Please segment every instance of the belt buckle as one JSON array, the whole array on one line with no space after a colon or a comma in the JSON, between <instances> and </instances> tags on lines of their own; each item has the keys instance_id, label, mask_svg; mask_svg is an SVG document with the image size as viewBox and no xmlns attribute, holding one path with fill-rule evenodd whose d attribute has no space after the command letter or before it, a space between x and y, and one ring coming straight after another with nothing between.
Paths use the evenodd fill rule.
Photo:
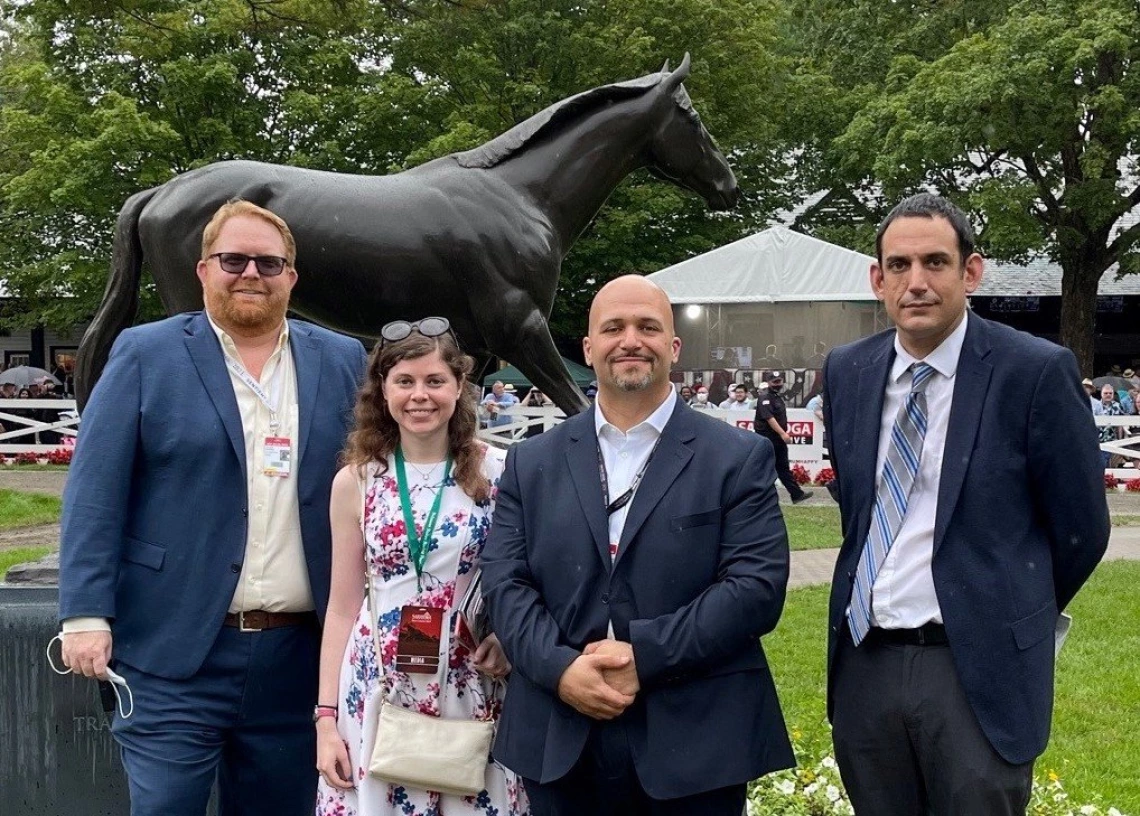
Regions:
<instances>
[{"instance_id":1,"label":"belt buckle","mask_svg":"<svg viewBox=\"0 0 1140 816\"><path fill-rule=\"evenodd\" d=\"M240 611L238 614L239 632L258 632L263 631L263 627L247 627L245 623L245 611Z\"/></svg>"}]
</instances>

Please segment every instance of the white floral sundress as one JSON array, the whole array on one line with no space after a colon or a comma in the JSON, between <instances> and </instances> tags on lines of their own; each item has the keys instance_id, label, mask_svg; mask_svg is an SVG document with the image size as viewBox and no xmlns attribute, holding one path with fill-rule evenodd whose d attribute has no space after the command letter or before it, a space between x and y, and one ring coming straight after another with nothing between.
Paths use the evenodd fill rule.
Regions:
<instances>
[{"instance_id":1,"label":"white floral sundress","mask_svg":"<svg viewBox=\"0 0 1140 816\"><path fill-rule=\"evenodd\" d=\"M483 471L493 486L490 500L475 504L450 477L441 487L443 463L439 463L423 477L424 465L407 466L409 493L417 526L424 522L438 489L443 489L438 526L431 541L419 592L414 567L411 561L392 456L385 471L372 464L367 470L362 521L369 575L377 605L383 670L392 687L388 697L392 702L428 714L450 718L486 718L489 709L497 719L502 702L491 681L475 670L469 649L449 637L453 622L451 614L444 618L444 648L448 657L445 684L441 687L439 675L411 674L394 670L401 607L409 604L451 609L458 574L467 574L478 561L488 534L505 454L489 446L484 455ZM356 788L345 792L318 781L316 816L452 816L477 813L486 816L527 816L529 811L523 783L514 774L491 760L487 764L486 789L475 797L462 797L392 785L367 775L367 766L374 744L380 682L374 645L373 619L365 598L347 643L340 673L338 730L347 744Z\"/></svg>"}]
</instances>

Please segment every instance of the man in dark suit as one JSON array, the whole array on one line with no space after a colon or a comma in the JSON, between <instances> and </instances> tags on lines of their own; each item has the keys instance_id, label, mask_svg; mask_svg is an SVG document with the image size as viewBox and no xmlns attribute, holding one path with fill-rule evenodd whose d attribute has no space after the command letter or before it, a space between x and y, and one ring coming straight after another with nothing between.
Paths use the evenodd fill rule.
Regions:
<instances>
[{"instance_id":1,"label":"man in dark suit","mask_svg":"<svg viewBox=\"0 0 1140 816\"><path fill-rule=\"evenodd\" d=\"M782 610L788 576L788 543L774 488L773 452L768 442L683 406L667 378L680 349L665 293L642 277L626 276L604 286L592 304L585 355L599 377L596 407L510 450L499 490L494 523L483 557L484 585L493 625L514 667L495 747L496 759L523 776L535 816L740 815L747 781L794 762L760 637L774 628Z\"/></svg>"},{"instance_id":2,"label":"man in dark suit","mask_svg":"<svg viewBox=\"0 0 1140 816\"><path fill-rule=\"evenodd\" d=\"M966 298L981 282L984 260L974 251L972 230L962 211L939 197L923 193L901 202L880 225L870 284L897 327L834 350L825 363L825 408L845 534L832 587L829 621L829 707L839 768L858 815L1024 814L1030 793L1033 761L1047 746L1051 717L1057 617L1096 567L1107 545L1109 526L1095 434L1074 357L1067 349L969 314Z\"/></svg>"},{"instance_id":3,"label":"man in dark suit","mask_svg":"<svg viewBox=\"0 0 1140 816\"><path fill-rule=\"evenodd\" d=\"M122 750L134 816L201 816L216 777L222 814L311 815L315 798L315 736L311 718L316 701L319 621L327 603L331 555L328 507L330 488L366 358L360 342L286 317L289 294L297 278L293 235L278 216L243 200L225 204L206 227L198 270L207 309L128 330L120 336L86 407L65 494L61 538L60 601L64 661L77 673L106 680L109 667L125 680L133 696L133 714L116 716L112 731Z\"/></svg>"}]
</instances>

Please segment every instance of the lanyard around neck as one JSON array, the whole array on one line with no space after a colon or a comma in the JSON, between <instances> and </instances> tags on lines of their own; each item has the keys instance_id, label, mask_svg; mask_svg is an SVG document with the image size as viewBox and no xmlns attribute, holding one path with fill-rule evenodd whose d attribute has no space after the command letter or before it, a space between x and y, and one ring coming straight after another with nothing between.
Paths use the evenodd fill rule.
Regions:
<instances>
[{"instance_id":1,"label":"lanyard around neck","mask_svg":"<svg viewBox=\"0 0 1140 816\"><path fill-rule=\"evenodd\" d=\"M452 462L451 453L447 455L442 481L424 523L422 533L416 528L405 468L405 461L401 447L397 446L395 453L397 483L406 527L409 551L417 579L417 591L422 591L421 578L440 510L443 491L450 474Z\"/></svg>"},{"instance_id":2,"label":"lanyard around neck","mask_svg":"<svg viewBox=\"0 0 1140 816\"><path fill-rule=\"evenodd\" d=\"M285 360L283 356L279 359L271 380L270 388L276 393L272 399L262 386L248 371L243 365L229 355L225 355L225 361L231 371L258 399L270 413L270 429L275 434L279 426L278 413L282 396Z\"/></svg>"},{"instance_id":3,"label":"lanyard around neck","mask_svg":"<svg viewBox=\"0 0 1140 816\"><path fill-rule=\"evenodd\" d=\"M632 481L629 488L623 493L611 501L609 492L608 479L604 460L599 439L597 450L600 479L603 491L603 497L606 504L606 513L608 517L627 505L632 499L661 441L661 435L659 435L651 451Z\"/></svg>"}]
</instances>

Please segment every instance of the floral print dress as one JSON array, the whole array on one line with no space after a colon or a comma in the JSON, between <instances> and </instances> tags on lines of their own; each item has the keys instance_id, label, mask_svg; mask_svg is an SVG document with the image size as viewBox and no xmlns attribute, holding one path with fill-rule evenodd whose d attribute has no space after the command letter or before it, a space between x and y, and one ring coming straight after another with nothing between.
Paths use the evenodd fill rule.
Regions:
<instances>
[{"instance_id":1,"label":"floral print dress","mask_svg":"<svg viewBox=\"0 0 1140 816\"><path fill-rule=\"evenodd\" d=\"M395 669L401 607L415 605L451 609L458 575L469 573L477 563L491 526L494 497L505 460L502 451L487 447L482 470L492 483L492 499L476 504L450 477L441 485L444 463L406 466L410 495L417 527L423 524L438 490L444 490L437 525L418 590L416 574L410 555L392 456L385 471L369 465L365 482L362 520L369 576L377 608L381 661L376 661L373 619L366 595L347 643L340 670L338 730L347 744L356 788L342 792L319 779L316 816L456 816L467 813L488 816L525 816L529 811L521 780L497 763L488 761L485 790L475 797L462 797L393 785L369 776L367 769L374 744L382 671L390 685L388 700L409 709L453 719L485 719L490 711L497 718L502 702L491 680L475 671L471 651L450 638L454 613L445 614L442 649L447 656L445 682L441 683L441 674L409 674Z\"/></svg>"}]
</instances>

